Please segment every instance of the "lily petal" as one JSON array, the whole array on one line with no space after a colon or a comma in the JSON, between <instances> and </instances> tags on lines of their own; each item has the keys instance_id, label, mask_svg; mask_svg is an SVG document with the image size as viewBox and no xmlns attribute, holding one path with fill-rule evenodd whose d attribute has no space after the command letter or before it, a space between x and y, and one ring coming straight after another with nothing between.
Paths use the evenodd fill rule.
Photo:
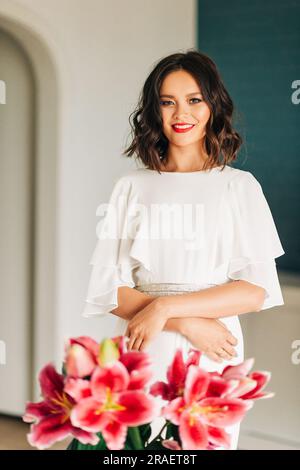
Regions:
<instances>
[{"instance_id":1,"label":"lily petal","mask_svg":"<svg viewBox=\"0 0 300 470\"><path fill-rule=\"evenodd\" d=\"M81 337L71 338L70 341L69 345L77 344L81 345L83 347L92 354L93 357L96 364L99 352L99 348L100 346L96 341L89 337L85 336L79 336Z\"/></svg>"},{"instance_id":2,"label":"lily petal","mask_svg":"<svg viewBox=\"0 0 300 470\"><path fill-rule=\"evenodd\" d=\"M39 378L40 385L43 397L51 399L57 397L57 393L62 393L64 386L64 377L56 371L53 364L49 363L40 371Z\"/></svg>"},{"instance_id":3,"label":"lily petal","mask_svg":"<svg viewBox=\"0 0 300 470\"><path fill-rule=\"evenodd\" d=\"M245 395L249 393L252 397L252 392L256 387L257 384L256 381L251 379L247 376L237 381L238 383L235 388L227 393L224 394L223 397L236 398L241 398Z\"/></svg>"},{"instance_id":4,"label":"lily petal","mask_svg":"<svg viewBox=\"0 0 300 470\"><path fill-rule=\"evenodd\" d=\"M31 424L31 432L27 435L28 441L31 446L35 446L39 449L45 449L49 447L54 443L60 441L64 439L70 434L72 430L72 426L69 420L64 423L64 418L65 418L63 414L56 414L43 418L36 424Z\"/></svg>"},{"instance_id":5,"label":"lily petal","mask_svg":"<svg viewBox=\"0 0 300 470\"><path fill-rule=\"evenodd\" d=\"M179 430L179 434L182 445L182 450L203 450L207 448L208 444L208 433L207 428L200 418L196 416L191 415L187 409L182 414L180 418Z\"/></svg>"},{"instance_id":6,"label":"lily petal","mask_svg":"<svg viewBox=\"0 0 300 470\"><path fill-rule=\"evenodd\" d=\"M267 371L256 371L258 372L253 372L249 375L249 379L253 381L254 381L256 386L251 389L251 391L249 391L239 396L242 398L245 399L253 399L253 396L257 395L258 393L262 391L270 380L271 376L271 373Z\"/></svg>"},{"instance_id":7,"label":"lily petal","mask_svg":"<svg viewBox=\"0 0 300 470\"><path fill-rule=\"evenodd\" d=\"M22 417L23 421L28 423L36 421L36 419L38 419L42 418L51 414L52 407L45 401L41 401L43 402L33 403L29 402L27 403L25 413Z\"/></svg>"},{"instance_id":8,"label":"lily petal","mask_svg":"<svg viewBox=\"0 0 300 470\"><path fill-rule=\"evenodd\" d=\"M112 419L102 430L102 434L107 446L111 450L120 450L124 448L124 446L127 434L127 427L118 422Z\"/></svg>"},{"instance_id":9,"label":"lily petal","mask_svg":"<svg viewBox=\"0 0 300 470\"><path fill-rule=\"evenodd\" d=\"M161 442L162 446L166 448L174 451L178 450L182 450L182 449L178 442L175 440L167 439L169 440L164 440Z\"/></svg>"},{"instance_id":10,"label":"lily petal","mask_svg":"<svg viewBox=\"0 0 300 470\"><path fill-rule=\"evenodd\" d=\"M118 404L124 408L123 410L115 410L114 415L119 422L125 425L130 426L135 426L148 423L152 421L155 417L159 416L160 407L155 398L150 395L148 395L142 391L127 391L119 395L118 400Z\"/></svg>"},{"instance_id":11,"label":"lily petal","mask_svg":"<svg viewBox=\"0 0 300 470\"><path fill-rule=\"evenodd\" d=\"M221 447L230 448L231 441L231 437L229 433L228 433L223 429L219 427L207 426L208 432L208 436L209 442L215 446Z\"/></svg>"},{"instance_id":12,"label":"lily petal","mask_svg":"<svg viewBox=\"0 0 300 470\"><path fill-rule=\"evenodd\" d=\"M163 416L174 424L179 426L180 421L180 417L185 408L186 408L184 399L181 397L177 397L171 401L166 405L162 408L162 416Z\"/></svg>"},{"instance_id":13,"label":"lily petal","mask_svg":"<svg viewBox=\"0 0 300 470\"><path fill-rule=\"evenodd\" d=\"M128 387L131 390L144 388L148 383L153 375L152 366L153 365L151 360L149 354L141 351L131 351L124 354L120 357L120 361L126 368L128 372L130 377L130 381Z\"/></svg>"},{"instance_id":14,"label":"lily petal","mask_svg":"<svg viewBox=\"0 0 300 470\"><path fill-rule=\"evenodd\" d=\"M226 380L219 376L214 375L210 375L210 380L209 385L207 391L207 396L210 397L224 397L228 395L232 396L231 395L232 391L235 390L240 383L240 381L236 380Z\"/></svg>"},{"instance_id":15,"label":"lily petal","mask_svg":"<svg viewBox=\"0 0 300 470\"><path fill-rule=\"evenodd\" d=\"M193 365L199 366L201 357L202 356L202 352L191 347L188 353L188 358L186 362L186 367L190 367L188 366Z\"/></svg>"},{"instance_id":16,"label":"lily petal","mask_svg":"<svg viewBox=\"0 0 300 470\"><path fill-rule=\"evenodd\" d=\"M206 395L210 381L209 373L203 370L196 366L191 365L188 370L186 380L185 382L184 397L186 403L189 403L200 400L202 398Z\"/></svg>"},{"instance_id":17,"label":"lily petal","mask_svg":"<svg viewBox=\"0 0 300 470\"><path fill-rule=\"evenodd\" d=\"M165 400L169 400L170 398L170 392L168 384L165 384L167 383L160 381L156 381L150 388L150 389L149 393L153 395L154 396L160 396Z\"/></svg>"},{"instance_id":18,"label":"lily petal","mask_svg":"<svg viewBox=\"0 0 300 470\"><path fill-rule=\"evenodd\" d=\"M102 411L103 404L92 397L81 400L81 401L73 408L70 415L70 419L73 426L77 427L89 432L100 432L110 420L112 415L103 409Z\"/></svg>"},{"instance_id":19,"label":"lily petal","mask_svg":"<svg viewBox=\"0 0 300 470\"><path fill-rule=\"evenodd\" d=\"M249 409L253 406L253 402L247 400L243 400L236 398L232 399L226 398L205 398L199 402L198 402L201 418L206 424L219 427L224 427L232 425L241 421L244 416Z\"/></svg>"},{"instance_id":20,"label":"lily petal","mask_svg":"<svg viewBox=\"0 0 300 470\"><path fill-rule=\"evenodd\" d=\"M93 396L101 401L105 398L107 393L108 388L113 394L113 392L117 393L126 390L128 386L130 380L128 372L126 368L123 364L117 361L109 365L101 368L97 367L93 373L91 379L91 388Z\"/></svg>"},{"instance_id":21,"label":"lily petal","mask_svg":"<svg viewBox=\"0 0 300 470\"><path fill-rule=\"evenodd\" d=\"M72 426L72 435L83 444L87 444L96 445L99 441L100 440L98 436L94 433L91 433L81 429Z\"/></svg>"},{"instance_id":22,"label":"lily petal","mask_svg":"<svg viewBox=\"0 0 300 470\"><path fill-rule=\"evenodd\" d=\"M96 364L93 355L86 348L79 344L72 344L67 351L66 355L65 364L65 368L68 376L76 378L80 378L91 375L96 366Z\"/></svg>"},{"instance_id":23,"label":"lily petal","mask_svg":"<svg viewBox=\"0 0 300 470\"><path fill-rule=\"evenodd\" d=\"M186 378L187 368L186 364L184 363L182 351L181 349L177 349L173 360L171 364L167 370L167 378L170 386L174 391L177 395L177 391L181 392L180 391L184 389L184 383Z\"/></svg>"},{"instance_id":24,"label":"lily petal","mask_svg":"<svg viewBox=\"0 0 300 470\"><path fill-rule=\"evenodd\" d=\"M69 378L66 381L65 387L64 389L66 393L72 397L75 401L75 402L79 402L81 399L89 397L92 395L90 383L88 380Z\"/></svg>"},{"instance_id":25,"label":"lily petal","mask_svg":"<svg viewBox=\"0 0 300 470\"><path fill-rule=\"evenodd\" d=\"M254 362L254 358L250 358L239 364L234 366L229 365L224 368L222 374L221 374L223 378L227 380L232 379L236 379L238 380L246 376L249 372L253 366Z\"/></svg>"}]
</instances>

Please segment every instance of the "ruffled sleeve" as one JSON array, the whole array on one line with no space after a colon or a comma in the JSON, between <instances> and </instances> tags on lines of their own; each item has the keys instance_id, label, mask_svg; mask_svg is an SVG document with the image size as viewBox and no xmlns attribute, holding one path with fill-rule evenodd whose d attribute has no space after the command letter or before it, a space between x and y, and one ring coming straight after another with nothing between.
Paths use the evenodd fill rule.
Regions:
<instances>
[{"instance_id":1,"label":"ruffled sleeve","mask_svg":"<svg viewBox=\"0 0 300 470\"><path fill-rule=\"evenodd\" d=\"M83 317L89 317L95 315L108 316L118 305L118 288L122 286L135 287L133 272L134 268L147 263L140 249L138 241L135 241L134 234L134 225L137 219L134 207L135 200L132 189L132 183L125 175L118 179L113 188L108 205L101 204L97 210L97 214L103 216L101 221L97 224L97 233L98 239L97 243L89 263L92 267L84 309L82 313ZM105 210L105 215L101 213Z\"/></svg>"},{"instance_id":2,"label":"ruffled sleeve","mask_svg":"<svg viewBox=\"0 0 300 470\"><path fill-rule=\"evenodd\" d=\"M264 288L265 290L265 299L261 309L262 310L278 305L283 305L284 303L278 277L275 259L281 256L285 253L278 235L276 227L268 204L260 184L250 172L242 171L229 182L229 203L231 207L232 220L233 240L230 260L228 266L227 278L234 280L244 280Z\"/></svg>"}]
</instances>

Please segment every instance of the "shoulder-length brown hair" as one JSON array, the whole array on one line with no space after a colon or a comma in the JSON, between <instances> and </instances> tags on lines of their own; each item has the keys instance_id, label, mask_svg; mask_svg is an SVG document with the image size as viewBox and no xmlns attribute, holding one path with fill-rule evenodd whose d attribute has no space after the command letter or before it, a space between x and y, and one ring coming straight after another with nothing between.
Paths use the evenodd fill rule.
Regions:
<instances>
[{"instance_id":1,"label":"shoulder-length brown hair","mask_svg":"<svg viewBox=\"0 0 300 470\"><path fill-rule=\"evenodd\" d=\"M163 132L159 93L164 78L170 73L179 70L184 70L190 73L201 88L204 100L210 109L211 113L210 118L206 126L206 131L204 147L209 157L205 164L209 168L221 164L225 166L236 159L238 150L242 143L242 138L232 126L232 120L234 108L233 102L223 83L215 63L206 55L192 48L185 53L176 53L161 59L153 69L147 78L140 94L136 109L130 114L129 119L132 141L122 154L130 157L134 154L148 169L157 170L161 169L161 161L166 162L166 155L168 147L168 141Z\"/></svg>"}]
</instances>

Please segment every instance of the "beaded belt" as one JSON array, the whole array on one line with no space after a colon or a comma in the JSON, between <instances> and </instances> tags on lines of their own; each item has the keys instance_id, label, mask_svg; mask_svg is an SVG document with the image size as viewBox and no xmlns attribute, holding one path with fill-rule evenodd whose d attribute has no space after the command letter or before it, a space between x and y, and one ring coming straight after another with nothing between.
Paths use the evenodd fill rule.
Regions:
<instances>
[{"instance_id":1,"label":"beaded belt","mask_svg":"<svg viewBox=\"0 0 300 470\"><path fill-rule=\"evenodd\" d=\"M146 284L142 284L135 286L135 289L139 290L139 291L147 293L151 295L154 294L162 296L165 295L170 295L186 293L199 291L208 286L208 285L204 286L203 284L191 283L186 283L182 284L176 283L150 283Z\"/></svg>"}]
</instances>

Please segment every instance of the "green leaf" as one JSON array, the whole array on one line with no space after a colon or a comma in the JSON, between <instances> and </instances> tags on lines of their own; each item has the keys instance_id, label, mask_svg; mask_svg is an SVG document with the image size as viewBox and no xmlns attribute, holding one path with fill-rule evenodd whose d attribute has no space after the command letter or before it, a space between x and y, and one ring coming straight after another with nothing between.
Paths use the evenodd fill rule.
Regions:
<instances>
[{"instance_id":1,"label":"green leaf","mask_svg":"<svg viewBox=\"0 0 300 470\"><path fill-rule=\"evenodd\" d=\"M144 441L141 436L140 432L139 427L128 427L127 433L127 437L126 442L127 442L136 450L141 450L145 448L145 444Z\"/></svg>"},{"instance_id":2,"label":"green leaf","mask_svg":"<svg viewBox=\"0 0 300 470\"><path fill-rule=\"evenodd\" d=\"M149 440L148 439L150 438L151 434L151 423L146 423L148 424L141 425L140 424L139 429L141 437L141 438L144 442Z\"/></svg>"}]
</instances>

